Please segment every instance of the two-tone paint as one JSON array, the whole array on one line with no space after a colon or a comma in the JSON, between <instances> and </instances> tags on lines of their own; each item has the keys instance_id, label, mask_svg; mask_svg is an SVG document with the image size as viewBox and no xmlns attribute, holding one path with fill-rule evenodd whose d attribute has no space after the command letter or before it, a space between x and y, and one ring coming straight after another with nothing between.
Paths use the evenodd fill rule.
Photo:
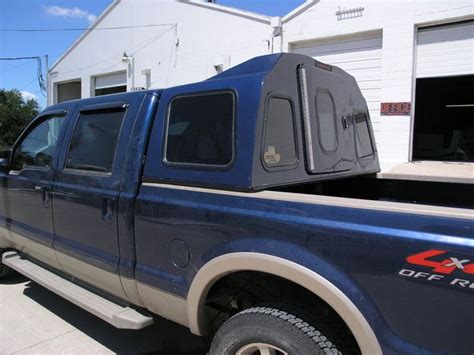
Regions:
<instances>
[{"instance_id":1,"label":"two-tone paint","mask_svg":"<svg viewBox=\"0 0 474 355\"><path fill-rule=\"evenodd\" d=\"M328 303L347 324L364 354L403 353L472 352L472 289L447 287L443 284L401 275L410 256L431 249L445 250L462 260L474 254L474 217L471 210L351 199L270 191L266 188L314 181L315 177L308 173L305 136L298 75L301 64L314 66L314 61L298 55L272 55L250 62L201 83L168 89L115 95L71 102L49 108L37 119L62 111L66 120L51 169L24 170L17 174L0 173L0 247L13 247L53 268L75 277L119 298L187 326L196 334L205 334L207 330L204 301L213 284L230 273L244 270L266 272L298 283ZM163 140L169 103L177 95L231 90L236 96L236 146L234 160L227 170L191 169L166 165L163 158ZM67 151L81 110L125 104L126 112L112 173L108 175L65 170ZM262 166L261 149L266 97L274 91L293 99L297 126L298 162L292 170L268 171ZM333 76L353 89L351 104L367 108L352 77L331 66ZM356 174L378 171L376 155L368 161L353 155L350 164ZM327 178L345 177L349 171L333 172ZM425 271L421 265L416 271Z\"/></svg>"}]
</instances>

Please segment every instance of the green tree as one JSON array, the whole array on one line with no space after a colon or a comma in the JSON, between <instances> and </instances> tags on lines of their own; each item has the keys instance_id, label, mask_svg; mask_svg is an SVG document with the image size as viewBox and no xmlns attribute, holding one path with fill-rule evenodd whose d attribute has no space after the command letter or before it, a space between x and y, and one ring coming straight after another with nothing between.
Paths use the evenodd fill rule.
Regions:
<instances>
[{"instance_id":1,"label":"green tree","mask_svg":"<svg viewBox=\"0 0 474 355\"><path fill-rule=\"evenodd\" d=\"M10 148L24 129L39 112L40 108L37 100L33 99L25 100L18 89L8 90L0 89L0 148L1 150Z\"/></svg>"}]
</instances>

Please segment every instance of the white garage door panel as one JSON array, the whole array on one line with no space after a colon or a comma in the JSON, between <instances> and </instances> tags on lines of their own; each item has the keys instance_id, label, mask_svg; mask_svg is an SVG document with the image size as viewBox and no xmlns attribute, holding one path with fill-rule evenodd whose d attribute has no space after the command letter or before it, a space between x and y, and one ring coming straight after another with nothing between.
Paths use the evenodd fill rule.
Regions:
<instances>
[{"instance_id":1,"label":"white garage door panel","mask_svg":"<svg viewBox=\"0 0 474 355\"><path fill-rule=\"evenodd\" d=\"M433 67L446 66L471 66L474 64L467 62L465 58L461 58L458 56L443 56L443 58L428 58L430 59L425 58L419 61L419 65L421 66L430 67L435 68ZM425 68L428 69L430 68Z\"/></svg>"},{"instance_id":2,"label":"white garage door panel","mask_svg":"<svg viewBox=\"0 0 474 355\"><path fill-rule=\"evenodd\" d=\"M304 47L300 46L295 48L295 52L302 54L310 55L315 52L315 48L318 54L330 54L355 52L359 52L374 49L381 48L382 42L382 37L377 37L375 38L363 38L351 40L349 39L338 41L331 40L318 42L321 43L314 46Z\"/></svg>"},{"instance_id":3,"label":"white garage door panel","mask_svg":"<svg viewBox=\"0 0 474 355\"><path fill-rule=\"evenodd\" d=\"M294 48L292 52L308 55L324 63L337 66L351 74L355 78L368 105L371 119L374 124L374 130L377 131L380 120L380 109L382 66L382 38L380 34L373 34L364 38L360 36L354 39L348 39L337 41L322 41L317 44L305 47L299 46Z\"/></svg>"},{"instance_id":4,"label":"white garage door panel","mask_svg":"<svg viewBox=\"0 0 474 355\"><path fill-rule=\"evenodd\" d=\"M371 90L369 89L377 90L380 92L381 81L379 80L358 80L358 85L361 90ZM363 96L367 99L365 100L368 100L368 97Z\"/></svg>"},{"instance_id":5,"label":"white garage door panel","mask_svg":"<svg viewBox=\"0 0 474 355\"><path fill-rule=\"evenodd\" d=\"M474 21L471 22L424 29L419 29L417 40L417 63L416 72L418 78L440 76L464 75L474 73Z\"/></svg>"},{"instance_id":6,"label":"white garage door panel","mask_svg":"<svg viewBox=\"0 0 474 355\"><path fill-rule=\"evenodd\" d=\"M352 61L342 62L332 59L328 57L320 57L318 58L324 58L326 62L330 62L330 63L343 69L347 71L356 71L365 72L365 75L376 75L378 70L381 66L381 60Z\"/></svg>"},{"instance_id":7,"label":"white garage door panel","mask_svg":"<svg viewBox=\"0 0 474 355\"><path fill-rule=\"evenodd\" d=\"M424 55L419 58L420 61L425 61L440 60L436 56L441 49L444 58L461 58L468 52L473 48L467 42L463 45L459 45L459 42L455 47L449 46L444 43L440 43L436 46L431 46L431 48L424 47L417 50L421 50Z\"/></svg>"},{"instance_id":8,"label":"white garage door panel","mask_svg":"<svg viewBox=\"0 0 474 355\"><path fill-rule=\"evenodd\" d=\"M116 73L102 76L98 77L95 78L95 89L102 89L115 87L120 86L126 86L127 84L126 72L119 72L121 73Z\"/></svg>"},{"instance_id":9,"label":"white garage door panel","mask_svg":"<svg viewBox=\"0 0 474 355\"><path fill-rule=\"evenodd\" d=\"M438 66L424 70L416 77L419 78L435 77L450 76L465 75L474 73L474 65L444 65L442 66Z\"/></svg>"}]
</instances>

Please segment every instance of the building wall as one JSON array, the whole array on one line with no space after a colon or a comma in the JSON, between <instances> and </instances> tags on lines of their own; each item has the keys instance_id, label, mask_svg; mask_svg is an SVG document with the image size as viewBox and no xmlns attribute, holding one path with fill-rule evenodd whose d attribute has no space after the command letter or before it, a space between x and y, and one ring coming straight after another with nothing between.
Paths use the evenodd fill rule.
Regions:
<instances>
[{"instance_id":1,"label":"building wall","mask_svg":"<svg viewBox=\"0 0 474 355\"><path fill-rule=\"evenodd\" d=\"M203 80L216 74L215 64L222 63L224 70L256 56L269 53L272 34L269 17L266 21L208 8L210 5L188 4L171 0L121 0L98 22L97 27L138 26L153 24L160 24L162 26L100 31L91 31L61 60L51 70L51 83L50 92L54 92L55 84L78 79L82 80L82 98L93 96L94 76L127 70L128 91L134 88L147 88L146 77L140 72L144 69L151 69L149 88L161 88ZM134 57L133 63L122 63L121 59L124 52ZM54 95L50 95L50 105L54 100Z\"/></svg>"},{"instance_id":2,"label":"building wall","mask_svg":"<svg viewBox=\"0 0 474 355\"><path fill-rule=\"evenodd\" d=\"M446 23L472 18L474 6L471 0L405 1L342 1L320 0L315 5L284 23L283 34L284 43L283 49L289 51L296 45L300 46L319 39L335 38L349 36L358 33L381 30L383 38L382 51L382 77L381 102L413 102L414 69L416 53L416 35L418 26ZM383 170L387 170L401 162L410 160L411 134L413 118L413 112L411 116L381 116L377 131L376 137L379 154ZM364 7L360 17L340 19L335 15L338 10L357 8Z\"/></svg>"},{"instance_id":3,"label":"building wall","mask_svg":"<svg viewBox=\"0 0 474 355\"><path fill-rule=\"evenodd\" d=\"M302 7L302 11L296 11L281 19L229 11L222 7L217 10L214 5L185 3L175 0L116 0L117 4L98 21L97 27L137 26L149 24L159 24L163 26L90 32L52 68L48 100L49 105L55 102L54 89L57 83L81 80L82 97L93 96L94 76L127 70L127 89L147 87L147 77L140 72L144 69L151 69L149 83L151 88L161 88L203 80L214 75L216 71L213 65L222 63L224 70L256 56L280 51L291 51L295 48L317 42L362 36L366 33L382 33L382 44L380 86L380 102L414 102L414 87L417 27L452 22L473 18L474 5L471 0L446 0L430 1L414 0L396 1L362 0L358 1L308 0ZM413 109L411 115L399 116L374 116L377 146L383 170L388 170L399 163L409 161L411 156ZM363 7L359 17L338 19L337 10ZM121 59L124 52L134 57L133 64L122 63ZM283 25L281 34L271 26Z\"/></svg>"}]
</instances>

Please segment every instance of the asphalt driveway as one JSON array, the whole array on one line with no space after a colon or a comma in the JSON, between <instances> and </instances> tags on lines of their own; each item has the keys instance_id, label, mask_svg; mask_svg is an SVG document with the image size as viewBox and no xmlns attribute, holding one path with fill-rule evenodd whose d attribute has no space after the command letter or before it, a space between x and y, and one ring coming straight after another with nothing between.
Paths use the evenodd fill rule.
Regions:
<instances>
[{"instance_id":1,"label":"asphalt driveway","mask_svg":"<svg viewBox=\"0 0 474 355\"><path fill-rule=\"evenodd\" d=\"M193 336L188 329L161 318L157 318L154 325L139 331L129 330L119 330L38 285L19 275L15 276L6 280L0 280L0 354L38 354L67 353L108 354L112 353L131 354L160 354L167 355L176 354L205 355L209 346L203 338Z\"/></svg>"}]
</instances>

